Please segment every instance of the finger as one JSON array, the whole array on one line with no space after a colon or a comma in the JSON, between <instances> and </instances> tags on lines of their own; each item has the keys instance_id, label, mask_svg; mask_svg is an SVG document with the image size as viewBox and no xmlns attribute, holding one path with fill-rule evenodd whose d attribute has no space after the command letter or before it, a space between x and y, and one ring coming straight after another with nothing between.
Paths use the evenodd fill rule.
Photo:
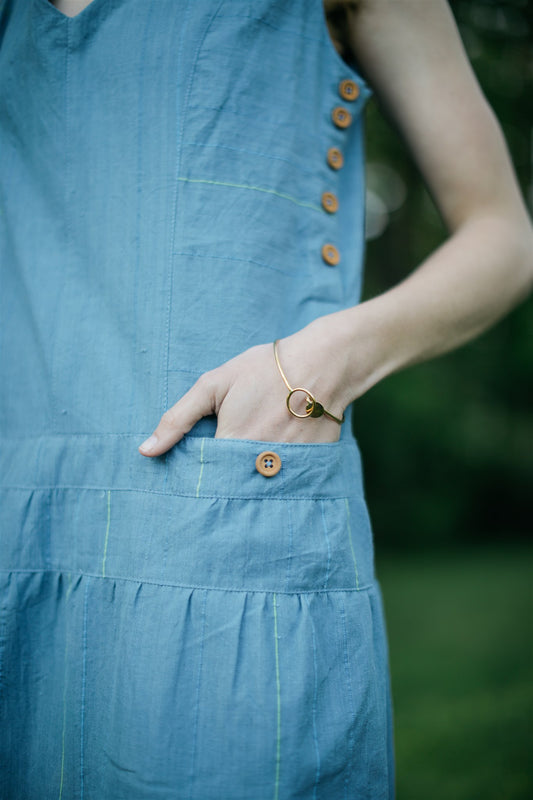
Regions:
<instances>
[{"instance_id":1,"label":"finger","mask_svg":"<svg viewBox=\"0 0 533 800\"><path fill-rule=\"evenodd\" d=\"M211 376L205 372L188 391L182 396L178 402L164 413L153 433L138 448L141 455L156 456L168 451L175 444L203 417L215 413L216 402L215 386Z\"/></svg>"}]
</instances>

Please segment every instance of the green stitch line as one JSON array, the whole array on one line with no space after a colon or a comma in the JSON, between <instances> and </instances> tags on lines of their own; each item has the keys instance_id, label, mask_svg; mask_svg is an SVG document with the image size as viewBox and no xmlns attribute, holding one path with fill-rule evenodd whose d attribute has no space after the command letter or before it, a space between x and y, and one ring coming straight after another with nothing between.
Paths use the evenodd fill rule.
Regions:
<instances>
[{"instance_id":1,"label":"green stitch line","mask_svg":"<svg viewBox=\"0 0 533 800\"><path fill-rule=\"evenodd\" d=\"M69 584L67 588L66 596L66 600L68 600L74 587L71 581L71 573L66 574L68 575Z\"/></svg>"},{"instance_id":2,"label":"green stitch line","mask_svg":"<svg viewBox=\"0 0 533 800\"><path fill-rule=\"evenodd\" d=\"M350 512L348 500L349 499L345 498L345 502L347 514L347 519L349 538L352 555L354 564L356 581L356 588L359 589L359 585L357 564L356 557L353 545L350 518Z\"/></svg>"},{"instance_id":3,"label":"green stitch line","mask_svg":"<svg viewBox=\"0 0 533 800\"><path fill-rule=\"evenodd\" d=\"M194 179L182 176L178 177L178 181L194 183L200 183L246 189L272 194L289 201L299 206L316 210L321 212L324 210L321 207L314 204L302 202L291 196L269 189L263 187L211 180L203 179Z\"/></svg>"},{"instance_id":4,"label":"green stitch line","mask_svg":"<svg viewBox=\"0 0 533 800\"><path fill-rule=\"evenodd\" d=\"M105 571L107 552L109 531L110 525L110 489L107 492L107 525L105 537L104 548L104 552L102 564L102 577L105 577Z\"/></svg>"},{"instance_id":5,"label":"green stitch line","mask_svg":"<svg viewBox=\"0 0 533 800\"><path fill-rule=\"evenodd\" d=\"M275 645L276 675L277 699L277 733L276 756L276 772L275 779L274 800L278 800L279 794L280 755L281 737L281 709L280 688L279 665L278 637L277 622L277 613L276 592L273 596L274 612L274 623Z\"/></svg>"},{"instance_id":6,"label":"green stitch line","mask_svg":"<svg viewBox=\"0 0 533 800\"><path fill-rule=\"evenodd\" d=\"M65 635L64 670L63 710L62 748L60 783L59 796L58 800L62 800L64 777L65 747L66 719L66 704L67 682L68 647L69 643L66 626ZM68 576L67 598L68 598L71 582L71 576L69 573Z\"/></svg>"},{"instance_id":7,"label":"green stitch line","mask_svg":"<svg viewBox=\"0 0 533 800\"><path fill-rule=\"evenodd\" d=\"M201 464L198 481L196 491L196 497L199 497L199 493L201 484L202 476L204 467L203 454L205 440L203 437L201 442L200 457L200 464Z\"/></svg>"}]
</instances>

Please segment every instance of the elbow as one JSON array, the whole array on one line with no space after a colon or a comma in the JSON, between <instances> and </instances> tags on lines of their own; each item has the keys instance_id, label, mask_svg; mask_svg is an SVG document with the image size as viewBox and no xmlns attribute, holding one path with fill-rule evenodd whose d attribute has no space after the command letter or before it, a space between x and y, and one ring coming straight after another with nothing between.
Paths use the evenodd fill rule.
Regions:
<instances>
[{"instance_id":1,"label":"elbow","mask_svg":"<svg viewBox=\"0 0 533 800\"><path fill-rule=\"evenodd\" d=\"M501 213L491 214L485 220L484 228L490 251L501 264L501 274L504 280L505 292L508 296L509 310L527 299L533 291L533 228L525 211L517 214Z\"/></svg>"}]
</instances>

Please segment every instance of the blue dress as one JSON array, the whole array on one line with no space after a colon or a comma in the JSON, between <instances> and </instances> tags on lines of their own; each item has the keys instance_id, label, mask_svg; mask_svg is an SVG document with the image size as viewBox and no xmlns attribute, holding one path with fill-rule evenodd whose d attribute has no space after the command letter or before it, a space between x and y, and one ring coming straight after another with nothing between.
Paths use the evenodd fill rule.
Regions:
<instances>
[{"instance_id":1,"label":"blue dress","mask_svg":"<svg viewBox=\"0 0 533 800\"><path fill-rule=\"evenodd\" d=\"M215 438L216 418L207 416L162 457L145 458L137 450L164 413L202 374L252 346L289 335L318 317L354 305L360 298L364 236L363 108L371 91L361 76L338 55L329 37L321 0L96 0L70 20L45 0L3 0L0 4L0 264L1 268L0 485L0 796L4 800L283 800L392 799L394 770L387 647L380 590L374 574L372 531L365 502L359 453L348 416L337 443L309 444ZM263 451L275 452L282 468L265 476L255 463Z\"/></svg>"}]
</instances>

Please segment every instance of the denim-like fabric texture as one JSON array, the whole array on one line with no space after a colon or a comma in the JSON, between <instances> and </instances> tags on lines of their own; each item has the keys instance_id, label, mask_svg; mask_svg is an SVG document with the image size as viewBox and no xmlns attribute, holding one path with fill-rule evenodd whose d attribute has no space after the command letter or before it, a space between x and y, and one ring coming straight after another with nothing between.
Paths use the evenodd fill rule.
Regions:
<instances>
[{"instance_id":1,"label":"denim-like fabric texture","mask_svg":"<svg viewBox=\"0 0 533 800\"><path fill-rule=\"evenodd\" d=\"M320 316L352 305L360 299L364 229L362 110L371 91L359 74L339 57L330 40L320 0L95 0L77 17L68 20L46 0L3 0L0 4L0 264L1 272L0 485L0 796L4 800L289 800L392 800L394 772L387 644L358 448L347 419L337 444L302 444L216 438L214 417L204 418L166 455L150 460L136 451L164 412L206 371L255 344L288 335ZM278 452L283 467L267 479L254 466L263 450ZM354 120L346 130L335 127L330 114L338 104L348 107ZM361 88L355 102L342 101L337 87L349 77ZM325 265L320 250L327 241L337 246L342 259L335 268ZM332 145L344 152L345 167L334 172L325 159ZM340 211L329 215L320 204L324 190L337 194Z\"/></svg>"}]
</instances>

